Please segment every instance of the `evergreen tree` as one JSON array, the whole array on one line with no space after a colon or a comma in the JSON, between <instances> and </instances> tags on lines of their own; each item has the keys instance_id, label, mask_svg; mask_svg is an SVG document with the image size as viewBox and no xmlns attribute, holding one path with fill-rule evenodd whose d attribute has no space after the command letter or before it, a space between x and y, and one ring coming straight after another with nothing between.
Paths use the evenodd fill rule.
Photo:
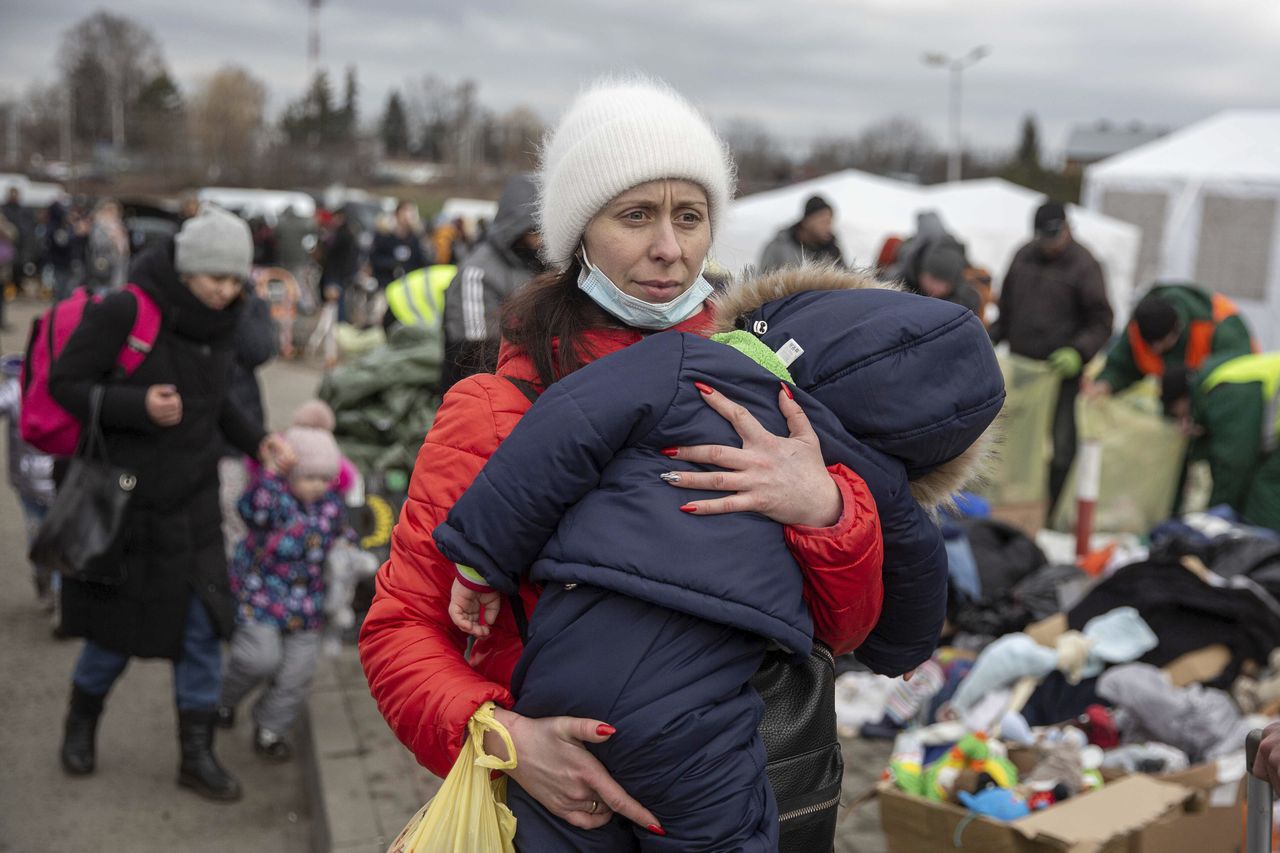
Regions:
<instances>
[{"instance_id":1,"label":"evergreen tree","mask_svg":"<svg viewBox=\"0 0 1280 853\"><path fill-rule=\"evenodd\" d=\"M336 130L336 141L346 143L353 142L358 134L358 91L357 74L355 66L348 66L345 73L344 102L338 118Z\"/></svg>"},{"instance_id":2,"label":"evergreen tree","mask_svg":"<svg viewBox=\"0 0 1280 853\"><path fill-rule=\"evenodd\" d=\"M402 99L398 91L393 90L388 98L381 124L381 137L384 149L388 156L402 156L409 150L409 138L408 123Z\"/></svg>"},{"instance_id":3,"label":"evergreen tree","mask_svg":"<svg viewBox=\"0 0 1280 853\"><path fill-rule=\"evenodd\" d=\"M1041 168L1037 125L1034 115L1029 114L1024 117L1022 126L1021 137L1016 156L1016 164L1034 171Z\"/></svg>"},{"instance_id":4,"label":"evergreen tree","mask_svg":"<svg viewBox=\"0 0 1280 853\"><path fill-rule=\"evenodd\" d=\"M304 96L287 107L282 120L282 128L291 144L316 148L333 143L339 116L334 107L332 88L326 71L318 70L309 89Z\"/></svg>"}]
</instances>

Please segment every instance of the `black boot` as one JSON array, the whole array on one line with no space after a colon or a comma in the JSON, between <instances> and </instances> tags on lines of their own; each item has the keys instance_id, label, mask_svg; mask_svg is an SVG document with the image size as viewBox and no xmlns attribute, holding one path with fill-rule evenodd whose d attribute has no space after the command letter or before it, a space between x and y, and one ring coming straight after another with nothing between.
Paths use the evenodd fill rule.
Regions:
<instances>
[{"instance_id":1,"label":"black boot","mask_svg":"<svg viewBox=\"0 0 1280 853\"><path fill-rule=\"evenodd\" d=\"M73 684L60 752L61 764L67 774L79 776L93 774L95 767L96 728L104 705L104 696L90 694Z\"/></svg>"},{"instance_id":2,"label":"black boot","mask_svg":"<svg viewBox=\"0 0 1280 853\"><path fill-rule=\"evenodd\" d=\"M202 710L179 711L179 736L181 752L181 763L178 784L191 789L208 799L220 801L235 801L241 798L240 783L219 764L212 751L216 711L211 708Z\"/></svg>"}]
</instances>

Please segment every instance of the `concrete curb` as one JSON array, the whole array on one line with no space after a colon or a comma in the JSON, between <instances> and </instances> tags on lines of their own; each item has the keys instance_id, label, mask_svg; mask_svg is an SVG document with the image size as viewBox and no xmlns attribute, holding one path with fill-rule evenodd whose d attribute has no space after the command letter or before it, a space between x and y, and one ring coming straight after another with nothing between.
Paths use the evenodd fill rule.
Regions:
<instances>
[{"instance_id":1,"label":"concrete curb","mask_svg":"<svg viewBox=\"0 0 1280 853\"><path fill-rule=\"evenodd\" d=\"M343 647L339 655L321 657L306 714L300 722L297 741L312 816L311 853L383 853L405 824L437 790L441 781L416 764L410 752L397 741L371 699L355 648Z\"/></svg>"}]
</instances>

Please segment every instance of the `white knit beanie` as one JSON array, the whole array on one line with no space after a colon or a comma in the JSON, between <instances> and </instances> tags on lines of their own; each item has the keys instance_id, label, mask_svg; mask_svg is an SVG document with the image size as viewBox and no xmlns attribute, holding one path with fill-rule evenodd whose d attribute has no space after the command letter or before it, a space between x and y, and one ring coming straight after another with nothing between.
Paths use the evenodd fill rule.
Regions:
<instances>
[{"instance_id":1,"label":"white knit beanie","mask_svg":"<svg viewBox=\"0 0 1280 853\"><path fill-rule=\"evenodd\" d=\"M669 86L651 80L599 81L579 95L544 142L538 175L539 191L537 216L545 260L555 269L567 268L590 220L613 198L632 187L658 179L684 179L704 187L709 201L709 222L714 233L719 218L725 214L734 190L734 167L729 151L703 116Z\"/></svg>"}]
</instances>

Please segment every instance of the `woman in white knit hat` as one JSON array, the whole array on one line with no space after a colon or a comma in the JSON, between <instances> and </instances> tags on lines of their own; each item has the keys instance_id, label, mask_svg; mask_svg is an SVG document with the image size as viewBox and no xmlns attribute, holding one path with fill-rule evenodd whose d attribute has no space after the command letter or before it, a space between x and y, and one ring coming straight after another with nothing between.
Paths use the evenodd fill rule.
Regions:
<instances>
[{"instance_id":1,"label":"woman in white knit hat","mask_svg":"<svg viewBox=\"0 0 1280 853\"><path fill-rule=\"evenodd\" d=\"M481 704L492 700L517 749L518 767L509 775L546 810L577 828L603 827L617 814L662 837L665 833L655 815L623 791L583 744L605 742L615 731L608 720L561 717L529 719L511 711L510 677L521 651L518 608L503 607L493 628L464 655L467 639L446 612L456 567L436 550L431 533L543 389L582 366L666 329L705 334L713 324L706 302L713 289L703 275L712 238L733 194L733 165L724 145L698 111L668 87L645 81L599 83L579 96L544 143L537 215L549 272L531 281L507 304L498 372L470 377L451 388L421 449L388 562L379 573L377 595L362 629L361 656L372 691L389 723L419 761L441 777L449 771L466 735L466 723ZM705 401L732 421L743 440L732 467L750 488L697 503L697 513L758 512L789 526L788 540L803 570L824 571L856 559L867 543L843 519L842 491L834 478L854 474L825 467L815 439L769 435L741 409L713 391ZM859 629L837 603L811 601L817 637L834 648L847 648ZM681 460L716 463L724 448L682 448ZM532 611L539 591L530 584L520 590L525 610Z\"/></svg>"}]
</instances>

